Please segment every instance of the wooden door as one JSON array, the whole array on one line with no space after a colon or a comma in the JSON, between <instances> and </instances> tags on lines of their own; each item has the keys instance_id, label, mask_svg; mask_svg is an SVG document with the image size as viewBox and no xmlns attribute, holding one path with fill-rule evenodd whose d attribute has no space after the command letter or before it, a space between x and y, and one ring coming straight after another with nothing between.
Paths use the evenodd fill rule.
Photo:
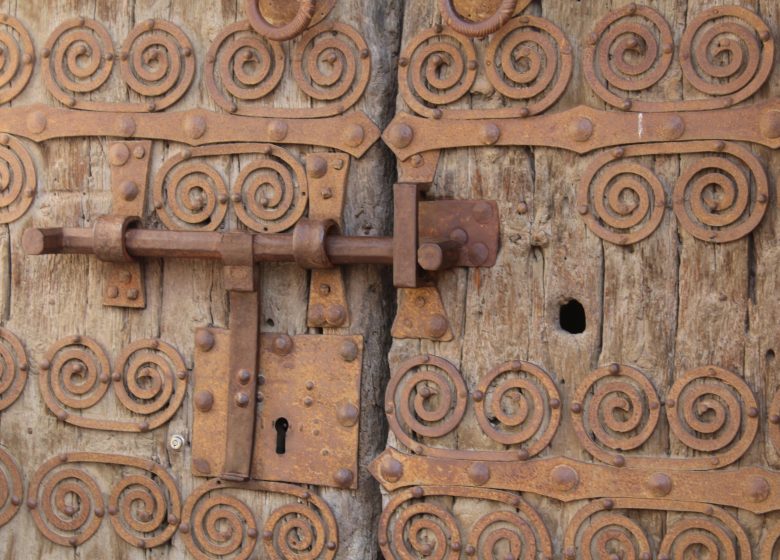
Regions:
<instances>
[{"instance_id":1,"label":"wooden door","mask_svg":"<svg viewBox=\"0 0 780 560\"><path fill-rule=\"evenodd\" d=\"M0 0L0 336L0 548L3 558L719 558L780 558L780 385L774 363L777 344L775 150L780 147L780 107L774 99L778 8L772 0L607 1L571 0L346 0L230 2L59 0L51 2ZM335 221L362 263L317 270L330 256L288 236L295 262L263 262L253 277L255 246L268 261L281 236L312 234L325 219ZM423 204L444 200L473 201L460 229L439 210L410 219ZM400 252L365 257L362 236L392 249L391 233L397 246L412 240L412 267ZM126 216L139 216L132 250L150 257L130 260ZM489 240L492 225L501 229L496 264ZM438 248L443 256L432 265L424 250Z\"/></svg>"}]
</instances>

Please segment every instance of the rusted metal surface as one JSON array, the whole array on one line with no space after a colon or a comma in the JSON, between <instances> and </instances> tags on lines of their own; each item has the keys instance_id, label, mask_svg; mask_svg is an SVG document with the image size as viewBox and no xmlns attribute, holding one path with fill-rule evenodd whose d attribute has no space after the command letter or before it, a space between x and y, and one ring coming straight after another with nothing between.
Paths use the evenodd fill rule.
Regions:
<instances>
[{"instance_id":1,"label":"rusted metal surface","mask_svg":"<svg viewBox=\"0 0 780 560\"><path fill-rule=\"evenodd\" d=\"M307 314L307 326L318 328L327 327L334 328L350 326L350 315L344 283L343 272L339 267L332 269L320 269L311 271L309 295Z\"/></svg>"},{"instance_id":2,"label":"rusted metal surface","mask_svg":"<svg viewBox=\"0 0 780 560\"><path fill-rule=\"evenodd\" d=\"M260 0L245 0L244 4L246 13L250 24L260 35L274 41L285 41L296 37L302 33L310 24L315 12L315 0L298 0L297 9L289 20L280 25L273 25L262 12ZM261 3L267 6L272 3L267 0ZM288 4L295 4L293 1Z\"/></svg>"},{"instance_id":3,"label":"rusted metal surface","mask_svg":"<svg viewBox=\"0 0 780 560\"><path fill-rule=\"evenodd\" d=\"M448 485L460 487L478 487L534 493L563 502L603 498L630 498L663 499L675 502L692 501L740 508L758 514L780 510L780 472L757 467L744 467L734 470L676 470L665 465L634 467L620 467L587 463L558 456L519 461L468 460L405 454L389 447L371 465L370 469L375 478L389 491L415 486L435 485L446 479ZM713 493L713 488L729 489Z\"/></svg>"},{"instance_id":4,"label":"rusted metal surface","mask_svg":"<svg viewBox=\"0 0 780 560\"><path fill-rule=\"evenodd\" d=\"M568 525L563 544L563 559L568 560L579 558L597 558L606 557L608 552L638 558L651 558L656 557L660 560L682 559L688 550L700 546L714 558L751 559L751 545L744 529L731 514L720 508L693 502L615 498L591 503L579 510ZM678 513L677 520L670 523L659 543L649 540L644 530L629 514L641 510Z\"/></svg>"},{"instance_id":5,"label":"rusted metal surface","mask_svg":"<svg viewBox=\"0 0 780 560\"><path fill-rule=\"evenodd\" d=\"M750 97L764 84L771 73L774 59L774 39L770 29L759 15L745 8L734 6L719 6L696 15L686 26L677 51L683 76L688 85L703 95L698 98L681 101L656 100L647 94L668 72L675 49L672 31L666 19L652 7L630 4L609 13L599 22L585 40L583 63L584 74L593 91L606 102L621 109L641 112L718 109L734 105ZM714 60L710 53L739 57L740 64L722 64Z\"/></svg>"},{"instance_id":6,"label":"rusted metal surface","mask_svg":"<svg viewBox=\"0 0 780 560\"><path fill-rule=\"evenodd\" d=\"M0 447L0 527L6 525L18 512L24 500L24 489L23 485L22 472L16 459Z\"/></svg>"},{"instance_id":7,"label":"rusted metal surface","mask_svg":"<svg viewBox=\"0 0 780 560\"><path fill-rule=\"evenodd\" d=\"M6 14L0 14L0 50L6 53L0 77L0 104L9 102L17 96L28 84L36 62L36 54L32 40L23 23L13 16Z\"/></svg>"},{"instance_id":8,"label":"rusted metal surface","mask_svg":"<svg viewBox=\"0 0 780 560\"><path fill-rule=\"evenodd\" d=\"M511 557L553 558L553 547L550 534L542 518L536 510L518 495L494 490L435 485L428 487L418 487L398 493L392 497L385 507L379 522L379 543L385 558L412 558L425 557L454 559L461 558L464 552L467 557L494 558L494 547L500 540L508 540L511 544ZM445 505L450 498L465 498L489 502L493 505L502 505L505 509L488 513L478 518L461 519Z\"/></svg>"},{"instance_id":9,"label":"rusted metal surface","mask_svg":"<svg viewBox=\"0 0 780 560\"><path fill-rule=\"evenodd\" d=\"M450 341L454 337L450 323L437 287L406 288L397 289L398 308L391 332L393 338L401 339L408 338Z\"/></svg>"},{"instance_id":10,"label":"rusted metal surface","mask_svg":"<svg viewBox=\"0 0 780 560\"><path fill-rule=\"evenodd\" d=\"M251 477L255 479L354 488L357 483L357 455L360 375L362 362L362 338L350 336L264 334L260 336L260 361L256 392L243 408L254 416L257 407L254 443L244 450L251 459ZM193 473L197 476L216 476L225 471L225 448L238 443L231 442L233 427L228 420L229 410L237 407L236 395L227 391L227 370L233 332L222 329L199 329L196 335L194 410L192 448L193 452ZM280 431L284 433L284 444L278 448Z\"/></svg>"},{"instance_id":11,"label":"rusted metal surface","mask_svg":"<svg viewBox=\"0 0 780 560\"><path fill-rule=\"evenodd\" d=\"M399 111L383 134L385 142L403 163L415 155L435 150L463 147L500 146L544 146L563 149L582 154L601 148L643 143L664 143L672 141L715 140L749 142L775 149L780 148L780 101L770 100L743 107L706 111L687 111L644 113L603 111L581 105L564 111L518 119L427 119Z\"/></svg>"},{"instance_id":12,"label":"rusted metal surface","mask_svg":"<svg viewBox=\"0 0 780 560\"><path fill-rule=\"evenodd\" d=\"M150 549L168 542L177 529L181 516L182 502L176 482L168 471L155 462L128 456L88 452L70 452L54 457L42 464L31 477L26 505L38 529L45 538L57 545L75 547L81 545L93 536L107 513L116 534L132 546ZM93 476L86 467L90 465L115 465L123 474L110 489L101 489L102 477Z\"/></svg>"},{"instance_id":13,"label":"rusted metal surface","mask_svg":"<svg viewBox=\"0 0 780 560\"><path fill-rule=\"evenodd\" d=\"M101 22L82 17L65 20L50 35L41 53L44 81L49 92L64 105L72 108L95 111L147 112L163 110L176 102L186 93L193 81L196 63L192 44L186 34L172 22L154 19L141 22L132 29L119 50L115 52L113 39ZM122 79L127 87L144 101L123 103L99 101L101 88L108 80L117 65Z\"/></svg>"},{"instance_id":14,"label":"rusted metal surface","mask_svg":"<svg viewBox=\"0 0 780 560\"><path fill-rule=\"evenodd\" d=\"M777 452L780 453L780 390L776 391L768 408L768 419L769 423L767 425L770 438Z\"/></svg>"},{"instance_id":15,"label":"rusted metal surface","mask_svg":"<svg viewBox=\"0 0 780 560\"><path fill-rule=\"evenodd\" d=\"M500 364L488 372L478 381L474 390L469 391L460 372L453 364L441 357L424 354L407 359L401 363L392 375L385 394L385 410L390 428L401 443L417 454L452 459L466 458L514 462L527 459L546 449L556 432L560 421L561 409L561 397L553 381L545 371L529 362L513 361ZM435 439L445 437L456 429L463 420L469 401L474 402L473 411L486 436L498 443L515 447L501 451L451 449L435 446ZM419 442L420 435L426 439Z\"/></svg>"},{"instance_id":16,"label":"rusted metal surface","mask_svg":"<svg viewBox=\"0 0 780 560\"><path fill-rule=\"evenodd\" d=\"M733 143L711 142L673 142L661 145L629 146L600 154L582 177L577 194L577 209L590 229L600 237L615 244L626 245L634 243L650 235L660 224L666 205L664 187L658 176L637 158L648 155L698 154L699 158L681 170L672 195L672 205L681 226L690 234L702 240L712 242L729 242L748 235L761 221L769 205L769 180L762 164L753 153Z\"/></svg>"},{"instance_id":17,"label":"rusted metal surface","mask_svg":"<svg viewBox=\"0 0 780 560\"><path fill-rule=\"evenodd\" d=\"M7 409L19 398L26 385L29 369L29 364L25 348L20 339L10 330L0 327L0 411Z\"/></svg>"},{"instance_id":18,"label":"rusted metal surface","mask_svg":"<svg viewBox=\"0 0 780 560\"><path fill-rule=\"evenodd\" d=\"M329 560L335 557L339 543L337 522L328 504L321 498L302 487L275 482L264 482L252 481L241 483L217 480L212 480L196 488L185 503L179 533L189 553L198 560L207 560L215 557L249 558L257 548L257 541L261 540L268 557L277 560L292 558L307 558ZM279 506L271 512L267 519L257 519L253 510L235 494L247 492L262 492L291 498L290 503ZM228 533L223 528L226 524L230 528Z\"/></svg>"},{"instance_id":19,"label":"rusted metal surface","mask_svg":"<svg viewBox=\"0 0 780 560\"><path fill-rule=\"evenodd\" d=\"M0 132L17 135L38 142L57 138L94 137L141 138L173 141L194 146L230 142L272 142L276 144L299 144L332 148L360 157L379 139L379 129L364 113L357 111L333 117L313 119L266 118L224 114L198 109L177 112L137 113L113 111L109 113L77 111L64 108L52 108L42 104L0 109Z\"/></svg>"},{"instance_id":20,"label":"rusted metal surface","mask_svg":"<svg viewBox=\"0 0 780 560\"><path fill-rule=\"evenodd\" d=\"M456 241L461 247L455 266L464 267L490 267L495 264L499 247L499 237L500 219L497 202L482 200L438 200L419 202L419 238L421 242L448 240Z\"/></svg>"},{"instance_id":21,"label":"rusted metal surface","mask_svg":"<svg viewBox=\"0 0 780 560\"><path fill-rule=\"evenodd\" d=\"M571 77L573 65L572 47L561 30L551 22L542 18L522 15L504 26L492 37L484 53L484 59L480 59L471 40L462 34L436 26L419 34L406 46L399 60L399 88L407 104L417 114L444 120L498 118L521 118L544 111L558 100L565 90ZM469 94L478 77L487 80L507 101L507 107L484 109L464 109L447 107ZM543 69L538 60L527 68L522 65L535 49L543 52L546 65ZM514 56L521 48L527 56Z\"/></svg>"},{"instance_id":22,"label":"rusted metal surface","mask_svg":"<svg viewBox=\"0 0 780 560\"><path fill-rule=\"evenodd\" d=\"M262 117L301 118L319 118L341 114L353 106L365 92L371 76L371 60L369 48L363 37L351 26L338 22L325 22L305 32L295 45L292 55L288 61L281 44L265 38L251 29L250 22L244 21L225 27L213 42L206 56L204 78L210 96L224 110L235 114ZM292 73L296 86L308 97L319 102L316 106L298 109L270 106L267 102L282 81L285 67L288 63L292 66ZM257 63L254 71L247 63Z\"/></svg>"},{"instance_id":23,"label":"rusted metal surface","mask_svg":"<svg viewBox=\"0 0 780 560\"><path fill-rule=\"evenodd\" d=\"M439 0L439 8L442 14L442 18L447 26L462 34L472 37L483 37L497 31L503 27L515 13L519 12L529 4L531 0L500 0L500 3L489 0Z\"/></svg>"},{"instance_id":24,"label":"rusted metal surface","mask_svg":"<svg viewBox=\"0 0 780 560\"><path fill-rule=\"evenodd\" d=\"M393 256L393 285L398 288L415 288L418 283L418 275L417 254L419 235L419 188L417 184L395 184L393 191L394 195Z\"/></svg>"},{"instance_id":25,"label":"rusted metal surface","mask_svg":"<svg viewBox=\"0 0 780 560\"><path fill-rule=\"evenodd\" d=\"M124 348L116 359L113 368L108 356L99 343L88 337L77 335L63 338L52 345L38 366L39 372L38 378L40 390L47 407L60 421L82 428L128 432L146 432L166 424L179 409L186 393L189 375L185 362L173 346L157 339L145 339L134 342ZM105 416L104 409L98 409L103 416L89 415L88 410L102 402L111 387L123 409L141 417L122 419Z\"/></svg>"},{"instance_id":26,"label":"rusted metal surface","mask_svg":"<svg viewBox=\"0 0 780 560\"><path fill-rule=\"evenodd\" d=\"M0 183L3 187L3 191L0 197L0 223L10 223L15 221L25 214L34 200L37 189L37 177L36 170L29 152L21 141L7 134L0 133Z\"/></svg>"}]
</instances>

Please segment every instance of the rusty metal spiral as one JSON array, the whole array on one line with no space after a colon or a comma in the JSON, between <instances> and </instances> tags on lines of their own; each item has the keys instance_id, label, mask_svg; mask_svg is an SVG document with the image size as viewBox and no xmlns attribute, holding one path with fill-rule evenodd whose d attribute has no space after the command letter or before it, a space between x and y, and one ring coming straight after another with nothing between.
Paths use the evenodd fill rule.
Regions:
<instances>
[{"instance_id":1,"label":"rusty metal spiral","mask_svg":"<svg viewBox=\"0 0 780 560\"><path fill-rule=\"evenodd\" d=\"M715 96L728 96L727 104L734 104L750 97L764 84L771 72L774 60L774 40L770 29L758 15L748 9L736 6L720 6L703 12L693 19L686 27L681 40L680 61L684 76L693 87L705 94Z\"/></svg>"},{"instance_id":2,"label":"rusty metal spiral","mask_svg":"<svg viewBox=\"0 0 780 560\"><path fill-rule=\"evenodd\" d=\"M268 233L284 231L297 223L306 209L308 198L308 187L307 176L303 167L294 156L284 149L273 145L255 145L245 146L237 145L237 149L244 153L256 155L256 159L244 164L232 188L231 198L237 215L241 222L254 231Z\"/></svg>"},{"instance_id":3,"label":"rusty metal spiral","mask_svg":"<svg viewBox=\"0 0 780 560\"><path fill-rule=\"evenodd\" d=\"M417 449L418 445L412 438L411 433L430 438L440 438L451 432L461 421L465 412L467 392L462 376L455 366L443 358L426 355L421 355L409 359L401 363L391 378L386 390L386 411L391 428L398 438L411 449Z\"/></svg>"},{"instance_id":4,"label":"rusty metal spiral","mask_svg":"<svg viewBox=\"0 0 780 560\"><path fill-rule=\"evenodd\" d=\"M0 527L4 526L15 516L22 504L24 497L24 489L21 471L15 459L8 453L0 448Z\"/></svg>"},{"instance_id":5,"label":"rusty metal spiral","mask_svg":"<svg viewBox=\"0 0 780 560\"><path fill-rule=\"evenodd\" d=\"M160 413L153 418L146 419L144 429L154 429L166 423L178 410L185 396L188 374L184 360L174 347L157 339L147 339L137 341L125 347L117 360L116 368L113 378L113 386L118 398L127 409L137 414L149 416Z\"/></svg>"},{"instance_id":6,"label":"rusty metal spiral","mask_svg":"<svg viewBox=\"0 0 780 560\"><path fill-rule=\"evenodd\" d=\"M658 83L666 74L672 60L674 48L672 31L668 23L660 13L650 7L632 4L611 12L598 22L586 41L583 66L586 79L596 94L611 105L625 109L649 110L653 103L627 99L627 93L646 90Z\"/></svg>"},{"instance_id":7,"label":"rusty metal spiral","mask_svg":"<svg viewBox=\"0 0 780 560\"><path fill-rule=\"evenodd\" d=\"M714 366L706 366L687 371L674 384L667 395L666 404L668 421L673 435L691 449L716 454L720 466L732 463L744 454L754 439L759 426L757 402L749 386L741 377L727 370Z\"/></svg>"},{"instance_id":8,"label":"rusty metal spiral","mask_svg":"<svg viewBox=\"0 0 780 560\"><path fill-rule=\"evenodd\" d=\"M253 33L247 22L238 22L224 28L213 42L206 56L205 75L206 85L211 96L218 105L229 112L257 116L272 116L273 112L264 107L256 107L245 103L260 100L273 92L280 82L284 72L285 62L284 51L278 43L267 40Z\"/></svg>"},{"instance_id":9,"label":"rusty metal spiral","mask_svg":"<svg viewBox=\"0 0 780 560\"><path fill-rule=\"evenodd\" d=\"M477 75L477 63L476 52L470 39L458 34L437 27L423 32L413 38L404 50L399 60L399 87L405 101L416 113L426 116L442 116L438 107L453 103L467 94L473 85Z\"/></svg>"},{"instance_id":10,"label":"rusty metal spiral","mask_svg":"<svg viewBox=\"0 0 780 560\"><path fill-rule=\"evenodd\" d=\"M524 501L520 501L517 505L518 511L497 511L486 514L475 523L470 532L467 548L476 552L478 558L495 559L510 557L515 558L523 558L552 557L553 548L551 539L539 514ZM504 548L504 555L498 551L500 547Z\"/></svg>"},{"instance_id":11,"label":"rusty metal spiral","mask_svg":"<svg viewBox=\"0 0 780 560\"><path fill-rule=\"evenodd\" d=\"M575 431L581 444L592 455L599 460L610 463L614 462L617 453L638 449L650 438L656 428L660 413L660 401L653 385L642 372L632 367L618 364L612 364L591 372L576 389L571 409L571 414Z\"/></svg>"},{"instance_id":12,"label":"rusty metal spiral","mask_svg":"<svg viewBox=\"0 0 780 560\"><path fill-rule=\"evenodd\" d=\"M759 559L777 560L780 556L780 524L775 524L774 527L768 529L767 533L764 535L760 547Z\"/></svg>"},{"instance_id":13,"label":"rusty metal spiral","mask_svg":"<svg viewBox=\"0 0 780 560\"><path fill-rule=\"evenodd\" d=\"M25 387L28 375L29 365L25 349L18 337L6 328L0 328L0 411L5 410L18 399Z\"/></svg>"},{"instance_id":14,"label":"rusty metal spiral","mask_svg":"<svg viewBox=\"0 0 780 560\"><path fill-rule=\"evenodd\" d=\"M111 372L109 359L102 347L93 339L78 335L65 337L54 343L49 349L44 359L39 365L39 385L45 401L50 410L61 420L67 420L70 414L67 409L83 410L92 407L102 399L108 390Z\"/></svg>"},{"instance_id":15,"label":"rusty metal spiral","mask_svg":"<svg viewBox=\"0 0 780 560\"><path fill-rule=\"evenodd\" d=\"M149 20L134 27L124 42L120 54L120 65L122 76L125 82L134 92L146 98L146 109L152 111L164 109L179 100L191 85L195 72L194 48L185 33L173 23L161 20Z\"/></svg>"},{"instance_id":16,"label":"rusty metal spiral","mask_svg":"<svg viewBox=\"0 0 780 560\"><path fill-rule=\"evenodd\" d=\"M12 100L27 86L35 65L35 52L31 38L21 21L7 14L0 14L0 104L6 103Z\"/></svg>"},{"instance_id":17,"label":"rusty metal spiral","mask_svg":"<svg viewBox=\"0 0 780 560\"><path fill-rule=\"evenodd\" d=\"M314 100L323 101L337 101L341 113L356 103L367 87L371 71L371 59L369 47L362 36L351 26L341 23L326 22L307 31L296 44L292 62L293 76L299 88Z\"/></svg>"},{"instance_id":18,"label":"rusty metal spiral","mask_svg":"<svg viewBox=\"0 0 780 560\"><path fill-rule=\"evenodd\" d=\"M582 177L577 193L577 209L592 232L609 242L621 245L633 244L647 237L655 231L662 221L665 205L665 193L662 183L652 170L637 162L624 159L614 161L614 154L607 152L596 158Z\"/></svg>"},{"instance_id":19,"label":"rusty metal spiral","mask_svg":"<svg viewBox=\"0 0 780 560\"><path fill-rule=\"evenodd\" d=\"M616 554L622 558L632 558L637 560L650 552L651 546L645 534L635 521L617 513L604 512L597 516L591 518L588 526L582 532L581 556L583 560L596 560L610 557L610 554Z\"/></svg>"},{"instance_id":20,"label":"rusty metal spiral","mask_svg":"<svg viewBox=\"0 0 780 560\"><path fill-rule=\"evenodd\" d=\"M769 200L769 182L762 164L750 151L731 143L723 143L722 153L698 158L683 171L675 186L673 198L674 211L681 226L692 235L701 240L721 243L736 240L750 233L761 221L767 209Z\"/></svg>"},{"instance_id":21,"label":"rusty metal spiral","mask_svg":"<svg viewBox=\"0 0 780 560\"><path fill-rule=\"evenodd\" d=\"M273 41L285 41L296 37L302 33L309 25L315 14L316 7L315 0L298 0L299 7L293 18L287 23L281 26L273 26L260 11L260 0L245 0L245 9L249 22L256 32L263 36Z\"/></svg>"},{"instance_id":22,"label":"rusty metal spiral","mask_svg":"<svg viewBox=\"0 0 780 560\"><path fill-rule=\"evenodd\" d=\"M0 134L0 223L11 223L18 219L28 210L34 199L37 188L37 175L31 156L23 144L17 139L7 134Z\"/></svg>"},{"instance_id":23,"label":"rusty metal spiral","mask_svg":"<svg viewBox=\"0 0 780 560\"><path fill-rule=\"evenodd\" d=\"M777 452L780 453L780 390L777 390L774 395L768 409L768 417L769 423L767 424L768 428L769 436Z\"/></svg>"},{"instance_id":24,"label":"rusty metal spiral","mask_svg":"<svg viewBox=\"0 0 780 560\"><path fill-rule=\"evenodd\" d=\"M740 541L735 539L732 531L736 530L744 537L744 531L734 522L731 527L725 526L719 519L701 516L686 518L676 522L667 530L659 549L659 557L674 558L684 558L687 554L692 553L697 557L706 557L713 560L723 560L735 558L746 558L745 553L750 551L740 547Z\"/></svg>"},{"instance_id":25,"label":"rusty metal spiral","mask_svg":"<svg viewBox=\"0 0 780 560\"><path fill-rule=\"evenodd\" d=\"M143 548L153 548L168 541L176 530L181 508L180 496L173 477L164 469L154 462L127 456L85 452L63 453L43 463L35 472L30 482L27 505L40 532L50 541L63 546L80 546L95 534L106 514L111 518L111 523L119 536L131 545ZM111 493L107 509L99 485L83 466L87 464L95 464L121 466L123 470L132 469L143 471L144 475L125 473Z\"/></svg>"},{"instance_id":26,"label":"rusty metal spiral","mask_svg":"<svg viewBox=\"0 0 780 560\"><path fill-rule=\"evenodd\" d=\"M492 85L504 96L513 100L523 100L527 104L522 108L514 108L512 116L534 114L540 113L557 101L564 92L571 77L573 65L572 48L562 31L548 20L532 16L522 16L511 24L504 27L492 39L485 52L485 59L491 63L485 66L486 76Z\"/></svg>"},{"instance_id":27,"label":"rusty metal spiral","mask_svg":"<svg viewBox=\"0 0 780 560\"><path fill-rule=\"evenodd\" d=\"M547 447L555 434L560 421L561 402L559 393L553 381L545 371L533 364L517 360L503 363L495 367L478 382L474 395L476 417L483 431L493 440L506 445L527 444L522 448L532 457Z\"/></svg>"},{"instance_id":28,"label":"rusty metal spiral","mask_svg":"<svg viewBox=\"0 0 780 560\"><path fill-rule=\"evenodd\" d=\"M435 560L441 560L459 557L457 553L451 549L450 542L459 539L459 530L457 522L453 514L437 504L428 502L418 502L403 509L394 521L394 527L389 530L394 536L394 543L397 555L393 557L405 560L418 559L418 555Z\"/></svg>"},{"instance_id":29,"label":"rusty metal spiral","mask_svg":"<svg viewBox=\"0 0 780 560\"><path fill-rule=\"evenodd\" d=\"M326 502L302 487L282 483L251 481L244 483L234 483L219 480L206 483L197 488L188 498L184 506L180 533L189 553L196 559L230 558L234 560L245 560L252 555L259 537L257 525L252 511L241 499L223 492L236 490L271 493L296 498L296 502L281 506L271 512L265 522L262 538L268 557L277 560L300 560L317 559L332 560L338 548L338 530L334 516Z\"/></svg>"},{"instance_id":30,"label":"rusty metal spiral","mask_svg":"<svg viewBox=\"0 0 780 560\"><path fill-rule=\"evenodd\" d=\"M83 103L89 108L89 101L76 96L94 92L106 83L112 72L114 61L113 40L103 25L94 19L74 18L61 23L50 35L43 50L45 82L50 93L62 103L71 107L81 107Z\"/></svg>"},{"instance_id":31,"label":"rusty metal spiral","mask_svg":"<svg viewBox=\"0 0 780 560\"><path fill-rule=\"evenodd\" d=\"M453 0L439 0L439 6L444 23L456 32L469 37L482 37L494 33L503 27L510 19L515 12L519 0L501 0L501 3L493 14L487 18L481 21L469 21L460 15L453 4Z\"/></svg>"},{"instance_id":32,"label":"rusty metal spiral","mask_svg":"<svg viewBox=\"0 0 780 560\"><path fill-rule=\"evenodd\" d=\"M173 230L215 230L223 221L227 211L228 191L223 175L211 165L205 161L193 158L212 155L208 148L186 149L166 160L155 177L153 188L153 199L158 216L166 227Z\"/></svg>"}]
</instances>

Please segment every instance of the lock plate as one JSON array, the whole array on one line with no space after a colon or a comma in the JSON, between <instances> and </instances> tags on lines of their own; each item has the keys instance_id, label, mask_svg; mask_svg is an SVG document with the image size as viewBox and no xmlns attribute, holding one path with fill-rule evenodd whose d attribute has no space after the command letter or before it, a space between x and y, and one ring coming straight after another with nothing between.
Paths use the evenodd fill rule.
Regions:
<instances>
[{"instance_id":1,"label":"lock plate","mask_svg":"<svg viewBox=\"0 0 780 560\"><path fill-rule=\"evenodd\" d=\"M360 413L360 378L362 366L363 340L361 336L313 335L289 336L285 334L263 333L260 337L260 364L257 385L255 426L250 475L253 479L349 488L357 487L358 422ZM228 390L231 330L209 328L199 330L196 335L192 456L192 473L197 476L221 476L225 462L225 454L233 429L228 419L228 411L237 404ZM283 439L284 453L277 453L278 435L276 424L284 418L288 426Z\"/></svg>"}]
</instances>

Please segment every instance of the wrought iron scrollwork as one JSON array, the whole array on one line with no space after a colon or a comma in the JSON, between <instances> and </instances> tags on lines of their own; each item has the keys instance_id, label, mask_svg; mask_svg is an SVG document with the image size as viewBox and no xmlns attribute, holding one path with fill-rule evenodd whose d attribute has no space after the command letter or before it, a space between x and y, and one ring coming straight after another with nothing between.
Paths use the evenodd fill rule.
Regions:
<instances>
[{"instance_id":1,"label":"wrought iron scrollwork","mask_svg":"<svg viewBox=\"0 0 780 560\"><path fill-rule=\"evenodd\" d=\"M183 359L173 346L156 339L139 340L124 348L113 369L108 356L99 344L91 338L78 335L61 339L52 346L40 364L39 385L46 405L59 420L76 426L94 429L134 432L143 432L158 428L170 420L180 407L185 395L189 374ZM102 402L111 386L119 401L128 411L141 416L141 420L116 420L105 417L80 414Z\"/></svg>"},{"instance_id":2,"label":"wrought iron scrollwork","mask_svg":"<svg viewBox=\"0 0 780 560\"><path fill-rule=\"evenodd\" d=\"M259 540L263 541L267 555L275 560L293 560L299 558L315 558L328 560L334 558L338 547L338 527L334 516L326 502L303 487L282 483L251 481L243 483L214 480L200 486L189 496L184 506L180 532L188 551L197 559L224 558L245 559L251 557ZM272 511L264 523L258 523L252 510L247 504L233 494L235 490L270 493L290 497L296 501L278 507Z\"/></svg>"},{"instance_id":3,"label":"wrought iron scrollwork","mask_svg":"<svg viewBox=\"0 0 780 560\"><path fill-rule=\"evenodd\" d=\"M27 506L39 531L51 542L64 546L78 546L90 539L98 529L106 515L111 519L111 525L119 536L131 545L142 548L153 548L167 542L177 529L181 513L181 499L174 478L155 462L119 455L83 452L63 453L47 461L36 470L30 481ZM84 467L90 464L113 465L143 473L123 476L112 488L106 498L101 489L99 477L94 476Z\"/></svg>"}]
</instances>

